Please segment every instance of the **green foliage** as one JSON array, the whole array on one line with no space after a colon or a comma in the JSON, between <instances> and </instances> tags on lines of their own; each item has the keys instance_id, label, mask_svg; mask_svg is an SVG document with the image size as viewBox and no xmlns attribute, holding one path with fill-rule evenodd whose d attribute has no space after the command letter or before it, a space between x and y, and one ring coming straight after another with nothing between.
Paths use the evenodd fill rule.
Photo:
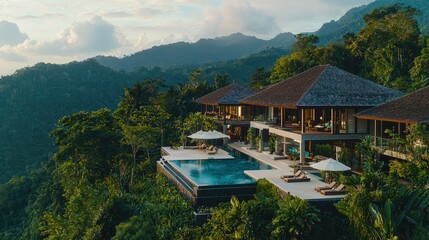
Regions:
<instances>
[{"instance_id":1,"label":"green foliage","mask_svg":"<svg viewBox=\"0 0 429 240\"><path fill-rule=\"evenodd\" d=\"M410 75L413 80L412 87L410 90L417 90L424 87L429 85L429 42L427 38L428 37L423 37L423 43L424 41L423 47L420 53L420 56L416 57L414 60L412 68L410 70Z\"/></svg>"},{"instance_id":2,"label":"green foliage","mask_svg":"<svg viewBox=\"0 0 429 240\"><path fill-rule=\"evenodd\" d=\"M73 62L61 65L40 63L17 71L13 75L1 77L0 86L0 98L3 103L0 107L1 120L0 131L0 183L6 182L13 175L24 175L29 173L31 169L40 167L42 162L47 162L51 153L55 151L52 145L52 140L47 136L59 118L80 111L92 111L102 108L114 109L120 100L120 96L125 86L132 84L137 80L123 72L115 72L108 68L101 66L94 61L84 61L82 62Z\"/></svg>"},{"instance_id":3,"label":"green foliage","mask_svg":"<svg viewBox=\"0 0 429 240\"><path fill-rule=\"evenodd\" d=\"M307 201L294 197L289 197L284 200L279 202L279 207L276 213L278 215L272 220L273 226L272 237L279 239L306 239L310 238L311 233L315 225L320 222L319 211L315 207L311 206Z\"/></svg>"},{"instance_id":4,"label":"green foliage","mask_svg":"<svg viewBox=\"0 0 429 240\"><path fill-rule=\"evenodd\" d=\"M214 79L214 84L216 89L217 89L227 86L228 74L224 74L224 75L217 74Z\"/></svg>"},{"instance_id":5,"label":"green foliage","mask_svg":"<svg viewBox=\"0 0 429 240\"><path fill-rule=\"evenodd\" d=\"M271 73L266 71L265 71L264 67L260 67L258 68L257 68L251 78L250 86L252 90L258 90L262 89L270 84L269 78Z\"/></svg>"},{"instance_id":6,"label":"green foliage","mask_svg":"<svg viewBox=\"0 0 429 240\"><path fill-rule=\"evenodd\" d=\"M315 148L315 155L320 155L326 157L332 157L333 152L332 150L332 146L329 144L317 144Z\"/></svg>"},{"instance_id":7,"label":"green foliage","mask_svg":"<svg viewBox=\"0 0 429 240\"><path fill-rule=\"evenodd\" d=\"M367 165L364 169L362 175L358 176L343 177L344 182L347 187L348 195L342 200L336 204L336 208L349 219L351 225L357 234L359 239L414 239L413 236L428 234L421 230L420 226L427 224L429 196L429 191L423 187L426 184L417 185L417 188L410 188L399 184L396 176L415 174L419 172L410 165L396 162L390 162L391 171L390 176L381 171L381 166L376 160L376 152L372 145L373 140L369 138L363 140L357 145L356 150L360 153L362 158L367 161ZM425 179L425 176L420 176L415 181Z\"/></svg>"},{"instance_id":8,"label":"green foliage","mask_svg":"<svg viewBox=\"0 0 429 240\"><path fill-rule=\"evenodd\" d=\"M413 124L407 127L407 131L408 133L406 139L403 139L387 130L395 141L395 142L399 142L405 145L406 149L409 154L407 161L398 161L400 160L391 161L389 164L391 174L394 174L409 181L413 185L422 187L428 184L429 180L429 158L427 154L428 149L429 137L429 128L428 124Z\"/></svg>"},{"instance_id":9,"label":"green foliage","mask_svg":"<svg viewBox=\"0 0 429 240\"><path fill-rule=\"evenodd\" d=\"M249 127L247 131L246 138L246 139L251 146L254 146L255 144L256 133L256 129L251 127Z\"/></svg>"},{"instance_id":10,"label":"green foliage","mask_svg":"<svg viewBox=\"0 0 429 240\"><path fill-rule=\"evenodd\" d=\"M362 160L364 163L364 169L368 171L376 171L381 169L383 164L382 162L378 161L378 152L374 145L374 138L370 136L367 136L358 143L355 147Z\"/></svg>"},{"instance_id":11,"label":"green foliage","mask_svg":"<svg viewBox=\"0 0 429 240\"><path fill-rule=\"evenodd\" d=\"M351 166L353 158L353 152L347 149L342 149L342 150L338 152L338 161L348 166Z\"/></svg>"},{"instance_id":12,"label":"green foliage","mask_svg":"<svg viewBox=\"0 0 429 240\"><path fill-rule=\"evenodd\" d=\"M274 134L270 134L269 143L268 142L269 146L269 152L272 153L274 152L277 139L277 136Z\"/></svg>"},{"instance_id":13,"label":"green foliage","mask_svg":"<svg viewBox=\"0 0 429 240\"><path fill-rule=\"evenodd\" d=\"M296 37L296 42L292 46L292 51L291 55L283 57L277 60L276 64L274 65L272 73L270 77L271 83L274 83L292 76L297 74L314 66L318 64L316 59L315 52L317 48L315 44L318 42L318 38L314 35L310 35L298 34Z\"/></svg>"},{"instance_id":14,"label":"green foliage","mask_svg":"<svg viewBox=\"0 0 429 240\"><path fill-rule=\"evenodd\" d=\"M393 6L378 8L371 13L363 17L367 26L360 30L356 38L350 47L354 54L364 58L366 63L366 69L362 69L370 74L366 76L371 78L384 85L398 89L406 90L409 86L409 70L415 58L420 51L418 42L420 31L417 22L413 17L416 13L416 9L398 4L393 5Z\"/></svg>"},{"instance_id":15,"label":"green foliage","mask_svg":"<svg viewBox=\"0 0 429 240\"><path fill-rule=\"evenodd\" d=\"M289 196L282 200L278 196L274 198L261 194L257 194L254 200L244 201L240 202L236 197L232 198L230 204L224 204L212 209L212 216L209 220L203 227L207 236L216 239L307 239L315 224L320 221L319 214L316 208L309 205L309 203L301 199Z\"/></svg>"},{"instance_id":16,"label":"green foliage","mask_svg":"<svg viewBox=\"0 0 429 240\"><path fill-rule=\"evenodd\" d=\"M187 136L191 134L195 133L201 130L204 131L208 131L215 130L216 126L215 124L215 120L204 115L200 112L190 113L189 116L185 119L184 119L183 123L179 122L177 124L178 127L181 131L180 142L181 140L182 145L186 145L187 140L188 140Z\"/></svg>"},{"instance_id":17,"label":"green foliage","mask_svg":"<svg viewBox=\"0 0 429 240\"><path fill-rule=\"evenodd\" d=\"M265 197L277 200L280 200L281 198L280 194L279 196L278 188L272 184L272 183L265 179L260 179L257 181L256 188L256 194L265 196Z\"/></svg>"}]
</instances>

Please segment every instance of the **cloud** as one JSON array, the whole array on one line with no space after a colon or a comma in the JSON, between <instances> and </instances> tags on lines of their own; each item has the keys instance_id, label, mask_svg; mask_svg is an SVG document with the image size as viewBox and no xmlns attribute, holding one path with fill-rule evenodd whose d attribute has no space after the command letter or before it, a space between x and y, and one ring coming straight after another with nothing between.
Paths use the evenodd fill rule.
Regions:
<instances>
[{"instance_id":1,"label":"cloud","mask_svg":"<svg viewBox=\"0 0 429 240\"><path fill-rule=\"evenodd\" d=\"M75 54L94 53L106 52L117 48L124 44L125 39L112 24L104 20L100 16L95 16L88 21L77 23L71 27L61 32L58 39L52 41L33 44L29 45L33 45L34 51L44 54L51 54L56 55L67 54L71 55Z\"/></svg>"},{"instance_id":2,"label":"cloud","mask_svg":"<svg viewBox=\"0 0 429 240\"><path fill-rule=\"evenodd\" d=\"M207 9L204 13L205 18L202 27L200 36L213 37L239 32L249 35L254 35L263 37L266 36L271 36L280 32L280 28L277 23L275 18L253 7L252 4L247 1L228 1L220 8Z\"/></svg>"},{"instance_id":3,"label":"cloud","mask_svg":"<svg viewBox=\"0 0 429 240\"><path fill-rule=\"evenodd\" d=\"M129 13L125 11L111 11L113 12L108 12L103 14L103 16L107 17L116 18L121 18L132 17L132 14Z\"/></svg>"},{"instance_id":4,"label":"cloud","mask_svg":"<svg viewBox=\"0 0 429 240\"><path fill-rule=\"evenodd\" d=\"M15 46L23 42L28 38L27 34L21 32L19 29L18 25L14 23L2 20L1 22L0 20L0 46L11 45L11 46Z\"/></svg>"},{"instance_id":5,"label":"cloud","mask_svg":"<svg viewBox=\"0 0 429 240\"><path fill-rule=\"evenodd\" d=\"M14 49L2 49L4 48L0 49L0 59L5 61L14 62L27 62L28 58L25 56L14 51Z\"/></svg>"}]
</instances>

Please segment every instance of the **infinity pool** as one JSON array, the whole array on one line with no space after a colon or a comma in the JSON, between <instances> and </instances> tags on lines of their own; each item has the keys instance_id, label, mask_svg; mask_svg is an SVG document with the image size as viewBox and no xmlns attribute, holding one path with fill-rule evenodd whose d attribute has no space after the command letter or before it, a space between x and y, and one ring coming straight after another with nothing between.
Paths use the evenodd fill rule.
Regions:
<instances>
[{"instance_id":1,"label":"infinity pool","mask_svg":"<svg viewBox=\"0 0 429 240\"><path fill-rule=\"evenodd\" d=\"M256 183L253 179L244 174L244 170L265 170L272 169L272 167L261 162L252 159L236 158L234 159L217 159L195 160L172 160L168 161L172 166L180 171L184 175L194 182L197 186L218 185L228 185L243 184Z\"/></svg>"}]
</instances>

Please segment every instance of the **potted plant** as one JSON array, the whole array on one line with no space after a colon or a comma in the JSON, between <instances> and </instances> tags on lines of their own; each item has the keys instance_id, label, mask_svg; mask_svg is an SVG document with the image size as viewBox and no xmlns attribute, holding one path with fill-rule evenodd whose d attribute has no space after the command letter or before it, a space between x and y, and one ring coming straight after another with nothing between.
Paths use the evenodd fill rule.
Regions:
<instances>
[{"instance_id":1,"label":"potted plant","mask_svg":"<svg viewBox=\"0 0 429 240\"><path fill-rule=\"evenodd\" d=\"M256 143L256 147L258 152L262 152L262 147L263 149L262 142L262 138L259 134L255 139Z\"/></svg>"},{"instance_id":2,"label":"potted plant","mask_svg":"<svg viewBox=\"0 0 429 240\"><path fill-rule=\"evenodd\" d=\"M272 154L273 154L274 150L275 152L276 142L277 138L275 134L270 134L269 145L269 153Z\"/></svg>"},{"instance_id":3,"label":"potted plant","mask_svg":"<svg viewBox=\"0 0 429 240\"><path fill-rule=\"evenodd\" d=\"M255 129L251 127L250 127L247 132L246 139L248 142L249 145L250 143L250 148L253 148L255 145Z\"/></svg>"}]
</instances>

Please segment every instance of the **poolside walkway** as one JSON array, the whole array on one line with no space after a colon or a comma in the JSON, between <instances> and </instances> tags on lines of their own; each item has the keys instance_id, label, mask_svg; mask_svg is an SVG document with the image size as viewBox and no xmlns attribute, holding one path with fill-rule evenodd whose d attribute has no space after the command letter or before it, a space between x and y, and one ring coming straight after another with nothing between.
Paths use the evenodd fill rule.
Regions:
<instances>
[{"instance_id":1,"label":"poolside walkway","mask_svg":"<svg viewBox=\"0 0 429 240\"><path fill-rule=\"evenodd\" d=\"M210 154L206 153L206 151L202 149L192 148L186 148L180 147L176 148L166 147L162 147L161 152L163 152L163 158L166 160L190 160L211 159L233 159L234 157L230 155L225 151L219 148L216 154Z\"/></svg>"},{"instance_id":2,"label":"poolside walkway","mask_svg":"<svg viewBox=\"0 0 429 240\"><path fill-rule=\"evenodd\" d=\"M283 175L288 175L293 174L293 168L289 166L294 164L292 160L274 160L273 157L266 152L259 153L254 149L248 149L244 143L230 143L228 146L246 154L262 162L264 162L278 169L268 170L251 170L245 171L245 174L256 180L264 178L276 186L282 191L288 194L310 201L337 201L343 198L346 195L324 195L314 190L316 187L328 185L320 179L322 178L312 174L310 172L319 172L316 170L310 170L308 176L311 180L308 182L304 182L288 183L279 177Z\"/></svg>"}]
</instances>

